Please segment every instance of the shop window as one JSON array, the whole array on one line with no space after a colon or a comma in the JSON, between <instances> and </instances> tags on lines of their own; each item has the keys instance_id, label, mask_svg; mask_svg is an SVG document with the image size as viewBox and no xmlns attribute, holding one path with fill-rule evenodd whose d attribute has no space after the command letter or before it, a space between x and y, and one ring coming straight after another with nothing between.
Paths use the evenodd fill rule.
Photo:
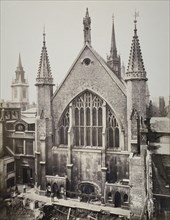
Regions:
<instances>
[{"instance_id":1,"label":"shop window","mask_svg":"<svg viewBox=\"0 0 170 220\"><path fill-rule=\"evenodd\" d=\"M23 139L15 139L15 144L16 154L23 154Z\"/></svg>"},{"instance_id":2,"label":"shop window","mask_svg":"<svg viewBox=\"0 0 170 220\"><path fill-rule=\"evenodd\" d=\"M35 124L28 124L28 131L35 131Z\"/></svg>"},{"instance_id":3,"label":"shop window","mask_svg":"<svg viewBox=\"0 0 170 220\"><path fill-rule=\"evenodd\" d=\"M14 162L10 162L12 163L8 163L7 166L7 173L13 172L14 170Z\"/></svg>"},{"instance_id":4,"label":"shop window","mask_svg":"<svg viewBox=\"0 0 170 220\"><path fill-rule=\"evenodd\" d=\"M26 155L33 155L33 140L26 140Z\"/></svg>"}]
</instances>

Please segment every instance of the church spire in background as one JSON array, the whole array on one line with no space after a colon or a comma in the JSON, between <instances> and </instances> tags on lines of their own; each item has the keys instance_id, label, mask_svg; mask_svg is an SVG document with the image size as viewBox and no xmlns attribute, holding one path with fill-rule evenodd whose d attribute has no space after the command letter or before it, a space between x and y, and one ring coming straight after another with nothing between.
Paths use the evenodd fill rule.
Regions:
<instances>
[{"instance_id":1,"label":"church spire in background","mask_svg":"<svg viewBox=\"0 0 170 220\"><path fill-rule=\"evenodd\" d=\"M29 97L28 88L29 86L27 80L25 78L25 72L23 68L21 60L21 56L19 52L19 54L18 65L15 72L15 77L12 82L11 86L12 92L12 102L15 107L20 107L22 111L23 110L26 110L29 104Z\"/></svg>"},{"instance_id":2,"label":"church spire in background","mask_svg":"<svg viewBox=\"0 0 170 220\"><path fill-rule=\"evenodd\" d=\"M91 47L91 18L89 16L88 7L86 10L86 14L84 19L83 17L84 32L84 42L86 45L86 43L90 45Z\"/></svg>"},{"instance_id":3,"label":"church spire in background","mask_svg":"<svg viewBox=\"0 0 170 220\"><path fill-rule=\"evenodd\" d=\"M19 59L18 64L18 68L20 68L20 69L24 67L22 67L21 56L19 52Z\"/></svg>"},{"instance_id":4,"label":"church spire in background","mask_svg":"<svg viewBox=\"0 0 170 220\"><path fill-rule=\"evenodd\" d=\"M25 78L24 74L25 76L25 70L24 72L21 60L21 56L19 52L19 54L18 65L15 72L16 74L15 82L17 83L21 82L19 83L25 83L26 82Z\"/></svg>"},{"instance_id":5,"label":"church spire in background","mask_svg":"<svg viewBox=\"0 0 170 220\"><path fill-rule=\"evenodd\" d=\"M114 15L112 15L112 29L111 42L110 57L115 58L117 57L116 40L115 37L114 22Z\"/></svg>"},{"instance_id":6,"label":"church spire in background","mask_svg":"<svg viewBox=\"0 0 170 220\"><path fill-rule=\"evenodd\" d=\"M115 35L114 20L114 14L112 17L112 28L111 41L111 45L110 54L107 58L107 63L108 65L116 75L120 78L121 78L121 63L120 56L117 55L116 40Z\"/></svg>"}]
</instances>

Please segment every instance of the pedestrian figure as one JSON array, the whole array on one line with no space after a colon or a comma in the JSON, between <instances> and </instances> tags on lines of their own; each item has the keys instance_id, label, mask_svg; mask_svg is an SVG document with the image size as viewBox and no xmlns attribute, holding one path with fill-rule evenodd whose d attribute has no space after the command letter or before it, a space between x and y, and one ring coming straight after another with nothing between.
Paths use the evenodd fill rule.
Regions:
<instances>
[{"instance_id":1,"label":"pedestrian figure","mask_svg":"<svg viewBox=\"0 0 170 220\"><path fill-rule=\"evenodd\" d=\"M50 197L51 193L51 186L49 184L47 187L47 196Z\"/></svg>"},{"instance_id":2,"label":"pedestrian figure","mask_svg":"<svg viewBox=\"0 0 170 220\"><path fill-rule=\"evenodd\" d=\"M26 193L26 187L27 186L23 185L23 193Z\"/></svg>"},{"instance_id":3,"label":"pedestrian figure","mask_svg":"<svg viewBox=\"0 0 170 220\"><path fill-rule=\"evenodd\" d=\"M18 194L18 186L16 185L15 189L15 193Z\"/></svg>"}]
</instances>

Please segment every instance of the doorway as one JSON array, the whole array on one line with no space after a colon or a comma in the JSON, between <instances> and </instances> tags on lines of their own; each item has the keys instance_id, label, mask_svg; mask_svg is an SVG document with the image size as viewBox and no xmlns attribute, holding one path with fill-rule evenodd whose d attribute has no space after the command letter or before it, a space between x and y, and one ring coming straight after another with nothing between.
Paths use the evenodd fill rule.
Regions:
<instances>
[{"instance_id":1,"label":"doorway","mask_svg":"<svg viewBox=\"0 0 170 220\"><path fill-rule=\"evenodd\" d=\"M115 207L121 207L121 196L119 192L116 192L115 194L114 201Z\"/></svg>"},{"instance_id":2,"label":"doorway","mask_svg":"<svg viewBox=\"0 0 170 220\"><path fill-rule=\"evenodd\" d=\"M30 179L30 169L26 167L23 167L23 184L25 184L29 183Z\"/></svg>"}]
</instances>

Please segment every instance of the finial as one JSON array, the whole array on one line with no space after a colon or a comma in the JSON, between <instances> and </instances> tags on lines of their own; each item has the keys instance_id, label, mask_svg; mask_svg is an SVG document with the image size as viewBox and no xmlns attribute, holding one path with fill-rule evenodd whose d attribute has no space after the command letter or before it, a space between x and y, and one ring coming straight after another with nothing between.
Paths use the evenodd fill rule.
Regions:
<instances>
[{"instance_id":1,"label":"finial","mask_svg":"<svg viewBox=\"0 0 170 220\"><path fill-rule=\"evenodd\" d=\"M43 27L43 43L45 47L45 41L46 43L45 38L45 34L46 36L45 31L45 24Z\"/></svg>"},{"instance_id":2,"label":"finial","mask_svg":"<svg viewBox=\"0 0 170 220\"><path fill-rule=\"evenodd\" d=\"M88 8L86 8L86 13L84 19L83 17L84 32L84 39L85 45L87 42L90 46L91 44L91 18L89 16Z\"/></svg>"},{"instance_id":3,"label":"finial","mask_svg":"<svg viewBox=\"0 0 170 220\"><path fill-rule=\"evenodd\" d=\"M114 12L112 15L112 21L114 24Z\"/></svg>"},{"instance_id":4,"label":"finial","mask_svg":"<svg viewBox=\"0 0 170 220\"><path fill-rule=\"evenodd\" d=\"M86 17L89 17L88 7L87 9L86 7Z\"/></svg>"},{"instance_id":5,"label":"finial","mask_svg":"<svg viewBox=\"0 0 170 220\"><path fill-rule=\"evenodd\" d=\"M22 67L21 56L19 52L19 56L18 67Z\"/></svg>"},{"instance_id":6,"label":"finial","mask_svg":"<svg viewBox=\"0 0 170 220\"><path fill-rule=\"evenodd\" d=\"M134 19L135 17L134 21L135 29L134 28L135 34L136 36L137 29L136 25L137 21L137 17L139 17L139 11L138 13L135 9Z\"/></svg>"}]
</instances>

